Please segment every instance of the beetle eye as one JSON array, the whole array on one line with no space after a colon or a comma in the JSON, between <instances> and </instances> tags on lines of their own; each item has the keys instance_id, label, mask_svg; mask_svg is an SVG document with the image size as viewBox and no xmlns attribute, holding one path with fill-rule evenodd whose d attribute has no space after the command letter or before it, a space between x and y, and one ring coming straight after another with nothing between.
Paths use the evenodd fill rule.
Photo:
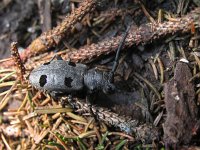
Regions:
<instances>
[{"instance_id":1,"label":"beetle eye","mask_svg":"<svg viewBox=\"0 0 200 150\"><path fill-rule=\"evenodd\" d=\"M40 79L39 80L40 86L43 87L47 82L47 76L45 75L41 75Z\"/></svg>"},{"instance_id":2,"label":"beetle eye","mask_svg":"<svg viewBox=\"0 0 200 150\"><path fill-rule=\"evenodd\" d=\"M115 90L115 86L112 84L108 84L103 88L103 92L107 94L112 94Z\"/></svg>"},{"instance_id":3,"label":"beetle eye","mask_svg":"<svg viewBox=\"0 0 200 150\"><path fill-rule=\"evenodd\" d=\"M72 87L71 82L72 84L73 79L70 78L72 77L65 77L65 85L70 88Z\"/></svg>"}]
</instances>

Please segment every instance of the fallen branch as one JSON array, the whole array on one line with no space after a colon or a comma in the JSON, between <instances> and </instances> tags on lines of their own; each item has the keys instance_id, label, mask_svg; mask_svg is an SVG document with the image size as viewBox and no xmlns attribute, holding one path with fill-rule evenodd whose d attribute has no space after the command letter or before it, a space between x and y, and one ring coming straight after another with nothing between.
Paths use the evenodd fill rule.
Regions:
<instances>
[{"instance_id":1,"label":"fallen branch","mask_svg":"<svg viewBox=\"0 0 200 150\"><path fill-rule=\"evenodd\" d=\"M82 2L81 6L78 8L68 16L57 26L53 29L47 32L45 32L31 43L25 51L20 54L22 61L24 62L29 58L37 54L43 53L54 47L59 44L62 39L65 38L70 35L71 31L77 22L81 21L84 16L89 13L90 13L95 10L95 8L98 4L98 0L84 0L86 1ZM6 66L4 67L12 66L14 63L14 61L10 61L10 60L5 62L0 66Z\"/></svg>"},{"instance_id":2,"label":"fallen branch","mask_svg":"<svg viewBox=\"0 0 200 150\"><path fill-rule=\"evenodd\" d=\"M187 15L181 18L172 19L171 21L167 21L163 23L158 23L156 24L150 23L140 26L139 28L133 27L130 29L127 37L124 44L124 47L128 48L134 45L143 44L159 39L167 35L172 34L179 32L183 33L190 32L193 26L195 25L195 29L200 27L200 7L198 7ZM108 38L100 42L95 44L95 43L88 46L85 46L77 50L73 51L69 51L61 54L62 57L66 60L70 58L71 61L76 62L83 62L85 63L90 62L102 55L106 55L111 53L115 51L117 48L122 37L122 35L118 35L120 36L109 38ZM26 66L29 68L33 68L39 65L44 63L47 59L45 60L46 57L51 57L55 54L50 54L50 55L42 57L38 59L36 64L32 63L28 63Z\"/></svg>"},{"instance_id":3,"label":"fallen branch","mask_svg":"<svg viewBox=\"0 0 200 150\"><path fill-rule=\"evenodd\" d=\"M200 7L198 7L187 15L181 18L175 18L177 19L171 21L167 21L163 23L155 23L157 24L150 23L143 25L138 28L136 28L132 27L129 31L129 33L125 41L124 46L125 47L127 48L132 46L135 45L141 44L145 44L154 40L159 39L169 34L173 34L179 32L183 33L188 32L190 32L193 25L197 28L199 28L200 26ZM116 50L122 37L121 35L116 37L106 39L96 44L91 44L93 45L83 47L76 51L72 51L66 54L65 59L66 59L70 58L72 61L77 62L90 62L96 58L102 55L106 55Z\"/></svg>"}]
</instances>

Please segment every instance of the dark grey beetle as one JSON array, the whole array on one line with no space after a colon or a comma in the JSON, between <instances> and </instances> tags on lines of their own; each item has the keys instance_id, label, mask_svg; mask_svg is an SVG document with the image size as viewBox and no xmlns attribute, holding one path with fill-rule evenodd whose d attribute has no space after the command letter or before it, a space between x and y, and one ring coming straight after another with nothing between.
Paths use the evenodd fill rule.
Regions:
<instances>
[{"instance_id":1,"label":"dark grey beetle","mask_svg":"<svg viewBox=\"0 0 200 150\"><path fill-rule=\"evenodd\" d=\"M126 31L118 48L113 67L111 72L107 72L99 71L95 69L88 69L86 65L78 63L76 64L69 61L65 61L61 59L55 60L52 59L51 61L42 65L38 68L33 70L30 75L29 78L30 83L36 88L40 90L44 91L48 93L52 96L54 97L62 95L76 95L81 92L83 92L87 94L92 94L99 91L103 91L105 93L109 93L114 91L115 87L113 83L114 73L118 65L118 63L119 53L124 42L126 38L130 26L129 26Z\"/></svg>"},{"instance_id":2,"label":"dark grey beetle","mask_svg":"<svg viewBox=\"0 0 200 150\"><path fill-rule=\"evenodd\" d=\"M61 95L75 95L81 91L85 91L89 94L94 93L98 91L103 91L105 94L114 90L114 86L109 80L109 75L111 75L107 72L103 72L93 69L88 70L87 66L83 64L78 63L76 64L69 61L59 60L53 60L49 62L42 65L38 68L33 70L30 75L29 78L30 83L36 88L51 94L54 97Z\"/></svg>"}]
</instances>

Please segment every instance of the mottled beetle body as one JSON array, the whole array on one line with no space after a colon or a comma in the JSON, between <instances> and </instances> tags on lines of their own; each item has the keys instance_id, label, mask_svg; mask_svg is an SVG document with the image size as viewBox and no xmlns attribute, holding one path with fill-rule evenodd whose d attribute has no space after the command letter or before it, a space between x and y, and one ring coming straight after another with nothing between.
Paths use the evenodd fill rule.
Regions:
<instances>
[{"instance_id":1,"label":"mottled beetle body","mask_svg":"<svg viewBox=\"0 0 200 150\"><path fill-rule=\"evenodd\" d=\"M74 95L78 93L83 93L88 94L92 94L99 91L103 91L105 93L110 93L114 91L115 87L113 83L114 73L118 65L119 53L124 42L126 38L130 26L129 26L126 31L118 48L112 70L113 71L109 72L99 71L95 69L88 69L86 65L78 63L76 64L69 61L65 61L60 59L58 60L53 60L53 59L49 62L42 65L38 68L33 70L30 75L29 78L30 83L36 88L51 94L53 97L66 94L70 95Z\"/></svg>"},{"instance_id":2,"label":"mottled beetle body","mask_svg":"<svg viewBox=\"0 0 200 150\"><path fill-rule=\"evenodd\" d=\"M36 88L51 94L53 96L57 96L65 94L75 94L84 91L88 94L90 94L98 91L102 91L106 93L114 90L114 85L108 81L109 76L109 72L102 72L95 69L88 69L86 65L78 63L76 64L69 61L59 60L54 60L49 62L42 65L36 69L33 70L30 75L29 78L30 83Z\"/></svg>"}]
</instances>

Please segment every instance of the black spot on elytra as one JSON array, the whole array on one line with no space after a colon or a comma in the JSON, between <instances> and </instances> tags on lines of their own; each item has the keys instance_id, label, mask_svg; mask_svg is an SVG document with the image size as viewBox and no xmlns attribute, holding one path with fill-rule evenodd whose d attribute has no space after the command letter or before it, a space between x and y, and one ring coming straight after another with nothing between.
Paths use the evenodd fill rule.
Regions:
<instances>
[{"instance_id":1,"label":"black spot on elytra","mask_svg":"<svg viewBox=\"0 0 200 150\"><path fill-rule=\"evenodd\" d=\"M65 77L65 85L70 88L72 87L71 82L72 84L73 79L70 78L72 77Z\"/></svg>"},{"instance_id":2,"label":"black spot on elytra","mask_svg":"<svg viewBox=\"0 0 200 150\"><path fill-rule=\"evenodd\" d=\"M51 63L49 62L47 62L42 65L47 65Z\"/></svg>"},{"instance_id":3,"label":"black spot on elytra","mask_svg":"<svg viewBox=\"0 0 200 150\"><path fill-rule=\"evenodd\" d=\"M45 75L41 75L39 81L41 87L43 87L47 82L47 76Z\"/></svg>"},{"instance_id":4,"label":"black spot on elytra","mask_svg":"<svg viewBox=\"0 0 200 150\"><path fill-rule=\"evenodd\" d=\"M68 64L69 65L75 67L76 67L76 64L73 62L69 61Z\"/></svg>"}]
</instances>

